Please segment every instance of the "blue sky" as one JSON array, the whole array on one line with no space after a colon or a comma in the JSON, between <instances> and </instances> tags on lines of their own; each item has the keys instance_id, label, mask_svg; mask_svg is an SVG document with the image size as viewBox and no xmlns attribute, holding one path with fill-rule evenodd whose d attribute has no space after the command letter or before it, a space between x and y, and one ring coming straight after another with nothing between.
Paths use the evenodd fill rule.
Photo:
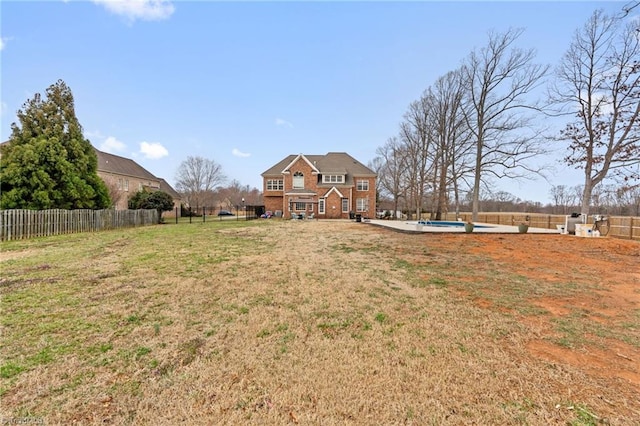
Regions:
<instances>
[{"instance_id":1,"label":"blue sky","mask_svg":"<svg viewBox=\"0 0 640 426\"><path fill-rule=\"evenodd\" d=\"M174 185L177 168L188 156L199 156L218 161L229 178L262 190L261 173L289 154L323 154L330 151L346 151L365 164L374 158L376 149L398 133L398 126L409 105L440 76L458 67L471 50L486 44L488 30L504 31L510 27L526 28L517 46L537 49L537 61L555 66L568 46L575 30L584 24L595 8L618 14L626 2L394 2L196 1L126 0L117 2L95 1L0 1L1 31L1 139L7 140L18 110L26 100L62 78L73 91L77 116L94 147L133 159L154 174ZM562 151L544 160L556 164L556 173L547 181L497 182L496 187L524 199L548 203L550 184L581 185L581 175L557 163Z\"/></svg>"}]
</instances>

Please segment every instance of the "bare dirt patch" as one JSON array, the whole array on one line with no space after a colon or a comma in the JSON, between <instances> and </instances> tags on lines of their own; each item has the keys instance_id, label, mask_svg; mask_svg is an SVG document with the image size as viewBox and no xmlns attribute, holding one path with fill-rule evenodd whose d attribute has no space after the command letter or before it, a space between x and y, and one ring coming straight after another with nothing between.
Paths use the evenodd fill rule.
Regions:
<instances>
[{"instance_id":1,"label":"bare dirt patch","mask_svg":"<svg viewBox=\"0 0 640 426\"><path fill-rule=\"evenodd\" d=\"M478 276L494 269L506 270L525 277L541 289L540 294L529 294L520 303L528 302L542 309L544 314L518 315L519 321L535 330L535 336L526 345L532 355L554 363L568 364L599 377L625 380L640 392L640 243L610 238L587 239L570 236L540 235L486 235L475 234L462 236L439 235L427 237L429 247L440 253L464 252L482 256L486 261L474 264L473 269ZM591 339L591 344L564 345L553 340L558 336L557 323L577 313L582 319L601 325L602 336L582 336L578 338ZM495 306L487 297L499 298L503 288L497 284L483 289L484 297L474 297L474 303L486 309L503 310L504 306ZM625 327L629 332L623 341L612 338L606 332L617 327ZM569 284L569 290L550 296L543 288ZM462 281L473 280L473 276L462 276ZM466 285L461 293L468 294Z\"/></svg>"},{"instance_id":2,"label":"bare dirt patch","mask_svg":"<svg viewBox=\"0 0 640 426\"><path fill-rule=\"evenodd\" d=\"M553 321L567 316L579 309L587 319L611 327L627 323L629 327L637 327L640 304L640 243L609 238L591 239L563 236L513 236L480 237L483 243L472 251L502 262L510 262L513 272L523 275L538 283L552 283L569 280L576 282L575 291L556 297L533 297L531 302L547 311L549 315L524 316L521 321L536 326L542 336L553 335ZM640 389L640 329L633 334L636 339L629 344L604 337L601 348L574 350L556 345L542 339L534 339L527 345L532 353L555 362L565 362L602 377L621 377L628 380ZM581 288L580 284L587 282L587 286Z\"/></svg>"}]
</instances>

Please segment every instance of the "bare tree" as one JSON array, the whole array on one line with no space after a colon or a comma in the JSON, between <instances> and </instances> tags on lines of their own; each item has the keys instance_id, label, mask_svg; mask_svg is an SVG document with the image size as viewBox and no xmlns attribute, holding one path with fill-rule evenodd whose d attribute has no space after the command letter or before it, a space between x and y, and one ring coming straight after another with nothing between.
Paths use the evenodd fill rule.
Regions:
<instances>
[{"instance_id":1,"label":"bare tree","mask_svg":"<svg viewBox=\"0 0 640 426\"><path fill-rule=\"evenodd\" d=\"M640 216L640 185L637 185L633 187L618 188L616 192L616 196L618 204L621 208L620 214L624 214L634 216Z\"/></svg>"},{"instance_id":2,"label":"bare tree","mask_svg":"<svg viewBox=\"0 0 640 426\"><path fill-rule=\"evenodd\" d=\"M380 191L383 196L389 196L393 200L394 206L394 219L396 216L396 212L398 211L399 201L403 194L403 176L406 170L405 164L406 160L406 154L402 146L396 137L389 138L383 147L379 147L376 151L383 165L378 173L378 182L380 186Z\"/></svg>"},{"instance_id":3,"label":"bare tree","mask_svg":"<svg viewBox=\"0 0 640 426\"><path fill-rule=\"evenodd\" d=\"M489 211L496 211L500 212L505 211L514 211L517 205L522 201L512 194L506 191L497 191L497 192L490 194L488 198L484 202L484 208Z\"/></svg>"},{"instance_id":4,"label":"bare tree","mask_svg":"<svg viewBox=\"0 0 640 426\"><path fill-rule=\"evenodd\" d=\"M463 174L468 173L471 168L468 163L469 153L471 147L468 129L465 122L462 107L462 103L464 95L464 87L461 80L460 69L446 74L438 79L432 88L428 90L428 104L431 109L431 113L436 151L435 157L434 190L435 199L434 208L434 219L440 220L448 204L448 195L453 189L456 212L456 217L459 211L459 181Z\"/></svg>"},{"instance_id":5,"label":"bare tree","mask_svg":"<svg viewBox=\"0 0 640 426\"><path fill-rule=\"evenodd\" d=\"M420 220L426 192L434 170L435 145L433 139L433 133L431 128L433 124L428 103L430 99L424 94L419 100L411 103L403 121L400 126L400 139L406 153L406 174L411 206L415 211L417 219Z\"/></svg>"},{"instance_id":6,"label":"bare tree","mask_svg":"<svg viewBox=\"0 0 640 426\"><path fill-rule=\"evenodd\" d=\"M367 167L376 173L377 176L375 189L376 191L376 205L380 197L381 190L381 186L382 186L380 177L382 173L384 166L384 160L379 156L375 156L372 160L368 162Z\"/></svg>"},{"instance_id":7,"label":"bare tree","mask_svg":"<svg viewBox=\"0 0 640 426\"><path fill-rule=\"evenodd\" d=\"M535 111L536 105L528 102L526 98L540 83L549 67L533 63L535 56L535 50L523 50L512 46L524 30L510 30L501 34L491 32L487 46L470 54L462 69L468 92L468 101L465 111L465 119L475 141L475 172L473 184L473 199L472 204L473 220L477 220L479 205L481 182L489 176L500 178L519 178L528 177L542 170L528 161L544 152L539 136L540 132L531 127L531 116L526 113Z\"/></svg>"},{"instance_id":8,"label":"bare tree","mask_svg":"<svg viewBox=\"0 0 640 426\"><path fill-rule=\"evenodd\" d=\"M118 186L116 180L112 178L105 179L105 183L111 202L111 208L117 208L121 200L126 199L126 192Z\"/></svg>"},{"instance_id":9,"label":"bare tree","mask_svg":"<svg viewBox=\"0 0 640 426\"><path fill-rule=\"evenodd\" d=\"M623 18L627 16L636 8L640 6L640 1L634 0L630 1L628 1L622 8L622 13L619 17Z\"/></svg>"},{"instance_id":10,"label":"bare tree","mask_svg":"<svg viewBox=\"0 0 640 426\"><path fill-rule=\"evenodd\" d=\"M551 100L575 116L575 120L567 124L559 138L568 142L569 153L564 160L567 164L584 170L584 185L581 201L581 213L588 215L594 189L608 177L628 181L639 177L633 168L640 163L640 40L632 23L625 24L619 19L605 15L601 10L596 10L583 28L577 31L556 72L557 82L551 91Z\"/></svg>"},{"instance_id":11,"label":"bare tree","mask_svg":"<svg viewBox=\"0 0 640 426\"><path fill-rule=\"evenodd\" d=\"M571 191L567 186L563 185L559 185L555 186L552 186L549 193L554 203L554 213L566 214L565 215L569 213L568 209L576 203L575 191Z\"/></svg>"},{"instance_id":12,"label":"bare tree","mask_svg":"<svg viewBox=\"0 0 640 426\"><path fill-rule=\"evenodd\" d=\"M197 209L204 205L207 194L211 194L214 189L225 182L226 177L222 172L222 167L213 160L197 157L189 156L179 167L176 176L176 188L185 198L189 207Z\"/></svg>"}]
</instances>

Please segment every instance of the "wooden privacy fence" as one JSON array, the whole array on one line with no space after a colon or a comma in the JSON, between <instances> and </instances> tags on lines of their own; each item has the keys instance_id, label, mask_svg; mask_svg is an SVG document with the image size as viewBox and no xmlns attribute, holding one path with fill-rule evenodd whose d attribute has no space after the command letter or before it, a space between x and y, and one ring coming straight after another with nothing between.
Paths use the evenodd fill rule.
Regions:
<instances>
[{"instance_id":1,"label":"wooden privacy fence","mask_svg":"<svg viewBox=\"0 0 640 426\"><path fill-rule=\"evenodd\" d=\"M478 213L478 222L516 226L521 223L526 222L532 227L551 229L556 229L558 225L565 225L566 219L566 215L556 215L529 213ZM640 217L609 216L610 224L610 230L607 236L627 239L640 240ZM461 213L460 216L464 221L471 220L471 213ZM455 214L447 214L447 220L455 220ZM589 216L586 223L593 224L593 216Z\"/></svg>"},{"instance_id":2,"label":"wooden privacy fence","mask_svg":"<svg viewBox=\"0 0 640 426\"><path fill-rule=\"evenodd\" d=\"M77 210L63 210L59 209L43 210L28 210L17 209L13 210L0 210L0 240L5 241L83 232L92 232L113 229L158 224L158 210L116 210L112 209L98 210L81 209Z\"/></svg>"}]
</instances>

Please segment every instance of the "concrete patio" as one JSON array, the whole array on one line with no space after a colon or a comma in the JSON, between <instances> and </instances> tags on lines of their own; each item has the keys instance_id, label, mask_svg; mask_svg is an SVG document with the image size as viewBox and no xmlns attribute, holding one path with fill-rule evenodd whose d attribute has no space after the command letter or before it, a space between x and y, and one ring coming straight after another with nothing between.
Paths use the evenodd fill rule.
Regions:
<instances>
[{"instance_id":1,"label":"concrete patio","mask_svg":"<svg viewBox=\"0 0 640 426\"><path fill-rule=\"evenodd\" d=\"M460 233L464 235L465 231L463 226L455 227L449 227L422 225L417 225L416 221L396 220L384 220L373 219L363 221L372 225L384 227L400 232L413 233ZM500 225L486 223L474 222L475 226L473 232L474 233L509 234L518 234L518 226ZM559 234L559 231L550 229L529 227L528 233L533 234Z\"/></svg>"}]
</instances>

